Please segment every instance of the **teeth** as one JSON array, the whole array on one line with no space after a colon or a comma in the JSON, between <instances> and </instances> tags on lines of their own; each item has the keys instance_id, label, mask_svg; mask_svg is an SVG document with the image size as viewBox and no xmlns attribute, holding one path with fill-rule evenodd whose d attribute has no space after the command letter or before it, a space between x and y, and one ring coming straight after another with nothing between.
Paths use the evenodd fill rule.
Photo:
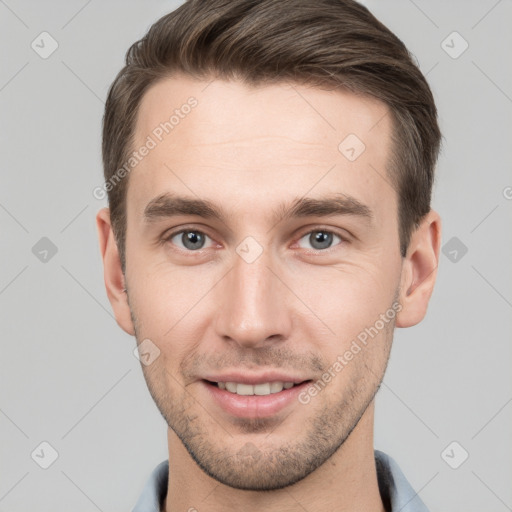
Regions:
<instances>
[{"instance_id":1,"label":"teeth","mask_svg":"<svg viewBox=\"0 0 512 512\"><path fill-rule=\"evenodd\" d=\"M246 384L236 384L236 394L243 395L253 395L254 393L254 386Z\"/></svg>"},{"instance_id":2,"label":"teeth","mask_svg":"<svg viewBox=\"0 0 512 512\"><path fill-rule=\"evenodd\" d=\"M237 384L232 382L226 382L225 385L227 390L233 393L237 393Z\"/></svg>"},{"instance_id":3,"label":"teeth","mask_svg":"<svg viewBox=\"0 0 512 512\"><path fill-rule=\"evenodd\" d=\"M256 395L263 396L280 392L284 389L289 389L295 385L291 382L275 382L252 385L240 383L228 382L217 382L219 388L239 395L248 396Z\"/></svg>"},{"instance_id":4,"label":"teeth","mask_svg":"<svg viewBox=\"0 0 512 512\"><path fill-rule=\"evenodd\" d=\"M270 393L276 393L282 391L284 384L281 382L274 382L270 384Z\"/></svg>"},{"instance_id":5,"label":"teeth","mask_svg":"<svg viewBox=\"0 0 512 512\"><path fill-rule=\"evenodd\" d=\"M267 395L271 393L271 390L270 383L263 383L265 384L261 384L255 385L253 386L255 395Z\"/></svg>"}]
</instances>

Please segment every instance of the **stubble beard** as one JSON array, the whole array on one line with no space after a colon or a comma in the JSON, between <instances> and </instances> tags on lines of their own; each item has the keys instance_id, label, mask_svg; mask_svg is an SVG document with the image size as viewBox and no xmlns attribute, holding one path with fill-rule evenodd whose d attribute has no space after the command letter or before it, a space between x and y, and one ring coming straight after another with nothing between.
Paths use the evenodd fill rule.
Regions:
<instances>
[{"instance_id":1,"label":"stubble beard","mask_svg":"<svg viewBox=\"0 0 512 512\"><path fill-rule=\"evenodd\" d=\"M229 427L229 431L218 424L183 386L178 386L176 377L156 361L149 367L141 366L150 393L165 421L180 440L191 457L205 473L222 484L238 489L257 491L272 491L293 485L306 477L323 464L341 448L357 425L372 402L382 382L389 356L389 347L387 354L377 373L368 366L363 358L358 363L358 369L340 398L333 403L328 399L329 385L314 400L323 400L323 405L316 407L314 415L307 418L301 431L300 438L274 444L273 440L282 439L278 428L286 418L250 419L237 418ZM385 339L372 341L391 345L394 322L390 322L383 334ZM138 343L145 338L139 334L137 320L132 310L132 318ZM166 383L174 384L178 396L171 396ZM234 437L247 436L247 441L243 445ZM309 404L298 404L297 407L309 407Z\"/></svg>"}]
</instances>

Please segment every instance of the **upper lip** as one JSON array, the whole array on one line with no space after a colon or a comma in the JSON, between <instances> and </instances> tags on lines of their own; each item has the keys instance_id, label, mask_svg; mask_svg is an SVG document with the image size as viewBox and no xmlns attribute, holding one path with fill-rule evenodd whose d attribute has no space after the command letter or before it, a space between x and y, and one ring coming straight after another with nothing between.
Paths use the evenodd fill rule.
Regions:
<instances>
[{"instance_id":1,"label":"upper lip","mask_svg":"<svg viewBox=\"0 0 512 512\"><path fill-rule=\"evenodd\" d=\"M204 380L207 380L211 382L232 382L253 385L276 382L284 382L282 383L290 382L298 384L310 379L277 372L270 371L256 374L252 374L249 372L231 372L222 374L214 374L204 377Z\"/></svg>"}]
</instances>

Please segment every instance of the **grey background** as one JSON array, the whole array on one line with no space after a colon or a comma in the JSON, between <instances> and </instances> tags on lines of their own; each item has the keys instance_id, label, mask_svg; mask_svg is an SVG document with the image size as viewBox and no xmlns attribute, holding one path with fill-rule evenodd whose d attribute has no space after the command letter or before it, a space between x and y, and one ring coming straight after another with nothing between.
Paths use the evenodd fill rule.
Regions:
<instances>
[{"instance_id":1,"label":"grey background","mask_svg":"<svg viewBox=\"0 0 512 512\"><path fill-rule=\"evenodd\" d=\"M167 457L166 426L147 390L138 361L134 356L135 341L115 324L104 289L94 216L105 203L94 198L91 191L101 183L100 126L104 98L130 44L142 36L154 21L180 3L171 1L133 2L0 0L0 122L1 126L0 251L1 378L0 389L0 511L130 510L153 467ZM427 318L417 327L397 331L388 372L377 399L376 447L392 455L432 512L452 510L501 512L512 509L512 384L510 375L512 318L512 245L511 236L512 198L511 151L512 76L510 63L512 5L510 0L452 1L372 0L364 3L408 45L427 75L439 107L444 146L438 169L434 206L444 219L443 246L439 276ZM46 30L60 45L48 59L41 58L30 46ZM51 450L40 442L47 441L60 455L47 470L36 464L50 461ZM447 465L460 463L464 449L470 456L457 470ZM455 58L465 44L455 31L470 45L465 52ZM53 255L47 241L46 236L58 250Z\"/></svg>"}]
</instances>

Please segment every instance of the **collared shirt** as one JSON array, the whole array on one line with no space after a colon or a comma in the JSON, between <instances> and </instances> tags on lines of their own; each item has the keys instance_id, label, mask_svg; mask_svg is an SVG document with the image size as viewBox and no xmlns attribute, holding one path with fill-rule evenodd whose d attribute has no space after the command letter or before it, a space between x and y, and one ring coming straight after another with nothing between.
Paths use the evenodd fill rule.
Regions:
<instances>
[{"instance_id":1,"label":"collared shirt","mask_svg":"<svg viewBox=\"0 0 512 512\"><path fill-rule=\"evenodd\" d=\"M428 512L427 508L408 482L396 462L390 457L381 451L375 450L375 456L379 488L382 500L387 512ZM141 494L132 512L161 512L163 508L163 502L167 494L168 474L168 460L164 460L154 469Z\"/></svg>"}]
</instances>

